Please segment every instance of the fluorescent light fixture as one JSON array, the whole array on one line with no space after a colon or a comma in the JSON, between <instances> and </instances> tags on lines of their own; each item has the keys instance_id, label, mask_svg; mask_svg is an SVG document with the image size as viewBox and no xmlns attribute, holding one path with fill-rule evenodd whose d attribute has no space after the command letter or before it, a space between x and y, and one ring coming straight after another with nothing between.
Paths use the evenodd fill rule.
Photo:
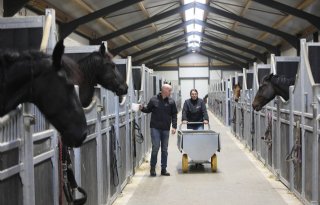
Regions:
<instances>
[{"instance_id":1,"label":"fluorescent light fixture","mask_svg":"<svg viewBox=\"0 0 320 205\"><path fill-rule=\"evenodd\" d=\"M194 24L194 31L201 32L202 30L202 26L198 24Z\"/></svg>"},{"instance_id":2,"label":"fluorescent light fixture","mask_svg":"<svg viewBox=\"0 0 320 205\"><path fill-rule=\"evenodd\" d=\"M194 31L194 24L189 24L191 25L188 25L186 29L187 31L187 33Z\"/></svg>"},{"instance_id":3,"label":"fluorescent light fixture","mask_svg":"<svg viewBox=\"0 0 320 205\"><path fill-rule=\"evenodd\" d=\"M194 3L193 2L195 1L193 0L184 0L184 4Z\"/></svg>"},{"instance_id":4,"label":"fluorescent light fixture","mask_svg":"<svg viewBox=\"0 0 320 205\"><path fill-rule=\"evenodd\" d=\"M196 48L201 46L200 45L199 42L196 42L192 41L194 42L189 42L188 45L188 47Z\"/></svg>"},{"instance_id":5,"label":"fluorescent light fixture","mask_svg":"<svg viewBox=\"0 0 320 205\"><path fill-rule=\"evenodd\" d=\"M204 15L204 10L203 9L195 8L194 18L199 20L203 21Z\"/></svg>"},{"instance_id":6,"label":"fluorescent light fixture","mask_svg":"<svg viewBox=\"0 0 320 205\"><path fill-rule=\"evenodd\" d=\"M201 38L199 35L192 35L188 37L188 43L191 42L199 42L200 44Z\"/></svg>"},{"instance_id":7,"label":"fluorescent light fixture","mask_svg":"<svg viewBox=\"0 0 320 205\"><path fill-rule=\"evenodd\" d=\"M194 9L195 8L191 8L185 11L185 15L186 21L190 20L195 18Z\"/></svg>"},{"instance_id":8,"label":"fluorescent light fixture","mask_svg":"<svg viewBox=\"0 0 320 205\"><path fill-rule=\"evenodd\" d=\"M193 3L194 2L198 2L204 4L206 4L206 0L184 0L184 4Z\"/></svg>"}]
</instances>

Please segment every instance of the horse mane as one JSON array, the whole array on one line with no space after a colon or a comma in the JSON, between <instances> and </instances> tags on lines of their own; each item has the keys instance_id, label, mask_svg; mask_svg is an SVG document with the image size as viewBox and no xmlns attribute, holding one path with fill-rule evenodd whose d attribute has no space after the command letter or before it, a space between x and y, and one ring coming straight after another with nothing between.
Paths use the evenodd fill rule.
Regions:
<instances>
[{"instance_id":1,"label":"horse mane","mask_svg":"<svg viewBox=\"0 0 320 205\"><path fill-rule=\"evenodd\" d=\"M293 78L287 78L286 76L280 75L273 75L271 79L271 83L276 84L274 85L285 86L289 86L294 85L295 81L295 79Z\"/></svg>"},{"instance_id":2,"label":"horse mane","mask_svg":"<svg viewBox=\"0 0 320 205\"><path fill-rule=\"evenodd\" d=\"M83 74L79 67L79 66L74 60L69 57L64 55L62 58L62 70L65 71L67 78L71 80L73 84L77 84L83 80Z\"/></svg>"},{"instance_id":3,"label":"horse mane","mask_svg":"<svg viewBox=\"0 0 320 205\"><path fill-rule=\"evenodd\" d=\"M50 56L46 54L39 51L33 50L19 52L14 50L6 49L0 51L0 67L4 67L9 66L19 61L26 61L24 60L32 61L36 61L45 58L50 58Z\"/></svg>"},{"instance_id":4,"label":"horse mane","mask_svg":"<svg viewBox=\"0 0 320 205\"><path fill-rule=\"evenodd\" d=\"M96 51L83 58L78 61L79 67L86 79L92 85L96 74L96 70L92 68L95 68L102 64L99 62L103 60L103 56L98 52Z\"/></svg>"}]
</instances>

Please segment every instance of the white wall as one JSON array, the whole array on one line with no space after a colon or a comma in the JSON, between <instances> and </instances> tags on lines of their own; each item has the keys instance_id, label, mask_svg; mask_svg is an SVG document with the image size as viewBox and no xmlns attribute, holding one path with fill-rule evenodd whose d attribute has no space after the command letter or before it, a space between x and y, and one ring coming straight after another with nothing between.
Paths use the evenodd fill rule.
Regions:
<instances>
[{"instance_id":1,"label":"white wall","mask_svg":"<svg viewBox=\"0 0 320 205\"><path fill-rule=\"evenodd\" d=\"M283 51L281 51L281 56L297 56L297 52L295 48L291 48Z\"/></svg>"},{"instance_id":2,"label":"white wall","mask_svg":"<svg viewBox=\"0 0 320 205\"><path fill-rule=\"evenodd\" d=\"M179 57L179 61L180 65L187 66L199 66L200 64L207 65L208 63L208 58L203 56L196 53L193 53L189 54L180 58Z\"/></svg>"},{"instance_id":3,"label":"white wall","mask_svg":"<svg viewBox=\"0 0 320 205\"><path fill-rule=\"evenodd\" d=\"M222 71L220 70L210 70L210 80L218 80L222 78Z\"/></svg>"},{"instance_id":4,"label":"white wall","mask_svg":"<svg viewBox=\"0 0 320 205\"><path fill-rule=\"evenodd\" d=\"M75 33L71 33L64 41L64 45L67 46L71 47L72 46L78 46L85 45L89 45L89 40Z\"/></svg>"},{"instance_id":5,"label":"white wall","mask_svg":"<svg viewBox=\"0 0 320 205\"><path fill-rule=\"evenodd\" d=\"M171 81L172 85L177 85L179 84L178 81L179 80L178 75L178 71L154 71L155 74L160 76L164 78L166 80Z\"/></svg>"},{"instance_id":6,"label":"white wall","mask_svg":"<svg viewBox=\"0 0 320 205\"><path fill-rule=\"evenodd\" d=\"M185 77L190 78L207 77L209 77L208 67L180 67L179 70L179 77L182 78L180 77L187 78Z\"/></svg>"}]
</instances>

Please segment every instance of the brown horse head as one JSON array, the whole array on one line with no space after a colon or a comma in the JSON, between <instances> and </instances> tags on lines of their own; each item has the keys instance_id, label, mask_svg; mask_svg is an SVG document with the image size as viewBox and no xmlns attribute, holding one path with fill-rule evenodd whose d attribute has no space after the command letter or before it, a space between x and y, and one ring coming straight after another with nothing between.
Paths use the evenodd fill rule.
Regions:
<instances>
[{"instance_id":1,"label":"brown horse head","mask_svg":"<svg viewBox=\"0 0 320 205\"><path fill-rule=\"evenodd\" d=\"M239 102L238 101L240 97L241 89L241 85L240 87L239 83L238 83L234 85L233 88L233 97L235 102Z\"/></svg>"}]
</instances>

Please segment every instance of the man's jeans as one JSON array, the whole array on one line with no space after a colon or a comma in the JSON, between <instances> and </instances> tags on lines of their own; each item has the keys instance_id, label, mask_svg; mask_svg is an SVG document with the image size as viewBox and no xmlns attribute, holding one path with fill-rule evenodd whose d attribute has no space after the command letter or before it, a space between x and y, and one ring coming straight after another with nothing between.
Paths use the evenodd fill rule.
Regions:
<instances>
[{"instance_id":1,"label":"man's jeans","mask_svg":"<svg viewBox=\"0 0 320 205\"><path fill-rule=\"evenodd\" d=\"M151 128L152 149L151 156L150 167L155 167L157 163L157 155L161 144L161 167L162 169L166 169L167 166L168 150L169 130L164 130L153 128Z\"/></svg>"}]
</instances>

